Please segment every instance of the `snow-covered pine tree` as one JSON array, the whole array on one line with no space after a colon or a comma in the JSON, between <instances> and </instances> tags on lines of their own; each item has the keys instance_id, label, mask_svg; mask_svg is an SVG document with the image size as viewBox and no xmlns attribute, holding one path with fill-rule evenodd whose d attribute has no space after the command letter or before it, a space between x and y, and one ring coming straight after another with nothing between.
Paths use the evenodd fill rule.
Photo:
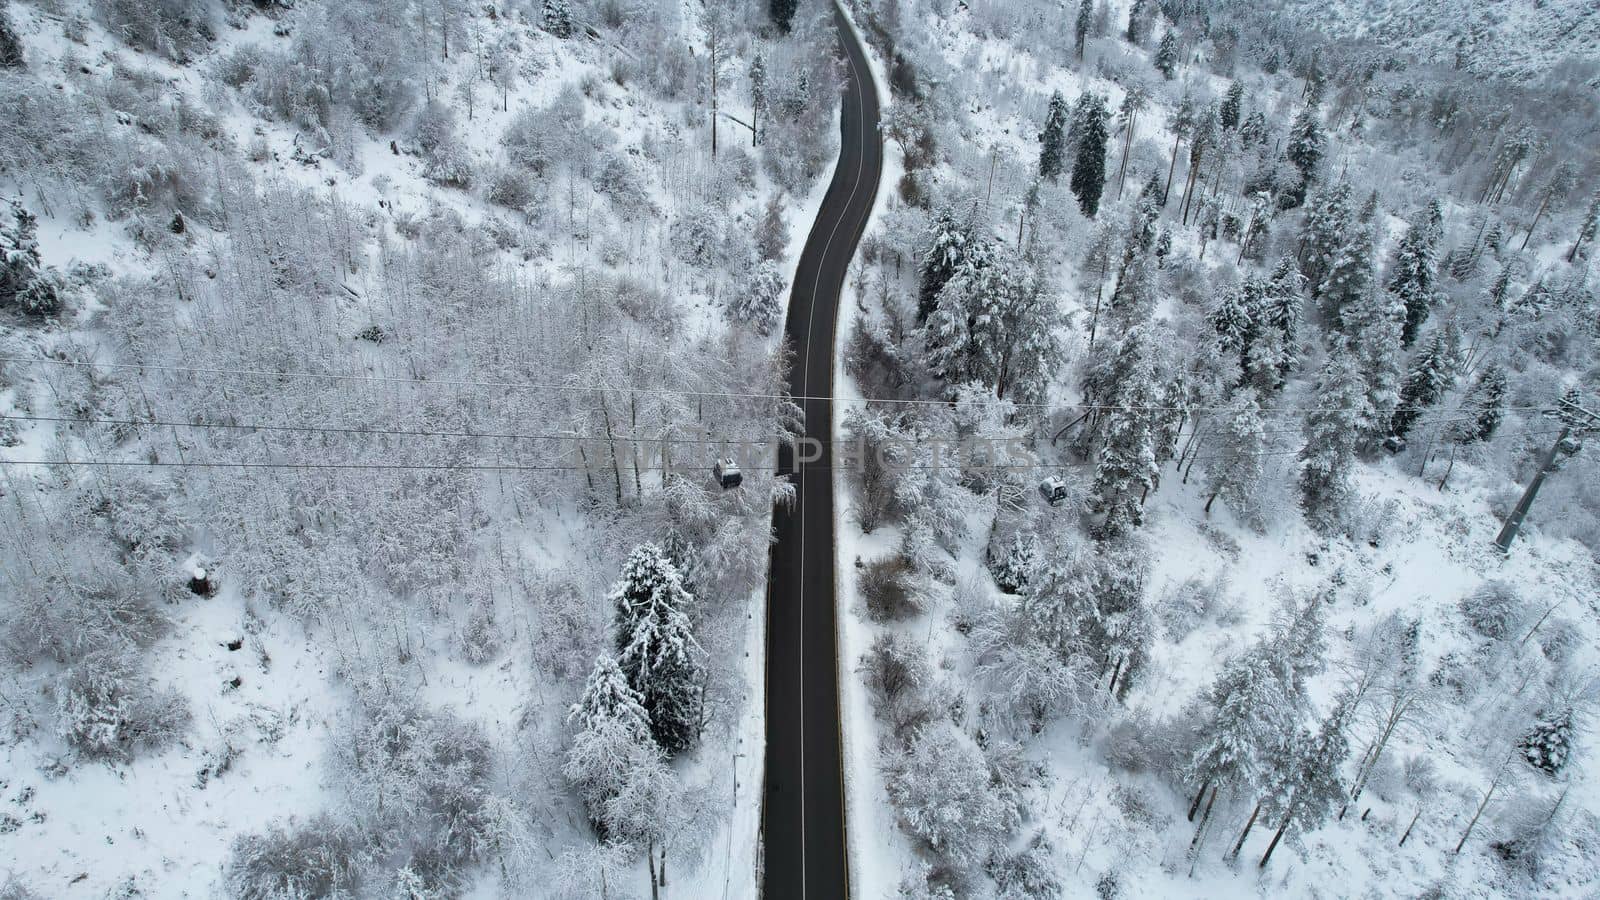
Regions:
<instances>
[{"instance_id":1,"label":"snow-covered pine tree","mask_svg":"<svg viewBox=\"0 0 1600 900\"><path fill-rule=\"evenodd\" d=\"M1147 106L1150 98L1147 90L1141 85L1136 84L1128 88L1116 114L1116 120L1123 133L1122 146L1118 173L1116 177L1117 183L1116 198L1120 199L1124 189L1130 158L1137 133L1138 116Z\"/></svg>"},{"instance_id":2,"label":"snow-covered pine tree","mask_svg":"<svg viewBox=\"0 0 1600 900\"><path fill-rule=\"evenodd\" d=\"M541 28L556 38L563 39L571 37L574 31L574 24L568 0L542 0Z\"/></svg>"},{"instance_id":3,"label":"snow-covered pine tree","mask_svg":"<svg viewBox=\"0 0 1600 900\"><path fill-rule=\"evenodd\" d=\"M1075 104L1073 119L1073 136L1077 147L1070 180L1070 187L1084 215L1093 219L1098 210L1105 180L1106 162L1106 146L1109 135L1109 110L1103 96L1086 91Z\"/></svg>"},{"instance_id":4,"label":"snow-covered pine tree","mask_svg":"<svg viewBox=\"0 0 1600 900\"><path fill-rule=\"evenodd\" d=\"M1483 292L1483 299L1489 308L1498 311L1505 311L1511 298L1513 280L1521 266L1521 260L1513 255L1505 261Z\"/></svg>"},{"instance_id":5,"label":"snow-covered pine tree","mask_svg":"<svg viewBox=\"0 0 1600 900\"><path fill-rule=\"evenodd\" d=\"M1497 254L1501 251L1504 241L1505 223L1498 218L1491 221L1483 240L1483 248L1489 252Z\"/></svg>"},{"instance_id":6,"label":"snow-covered pine tree","mask_svg":"<svg viewBox=\"0 0 1600 900\"><path fill-rule=\"evenodd\" d=\"M1278 392L1297 362L1301 297L1299 288L1302 279L1292 259L1284 257L1270 278L1246 277L1244 284L1252 328L1241 356L1244 381L1256 389L1260 397L1265 398Z\"/></svg>"},{"instance_id":7,"label":"snow-covered pine tree","mask_svg":"<svg viewBox=\"0 0 1600 900\"><path fill-rule=\"evenodd\" d=\"M1472 214L1469 219L1468 229L1472 236L1468 242L1455 248L1446 255L1444 266L1451 277L1459 281L1465 281L1475 275L1482 255L1486 248L1484 238L1489 226L1488 214L1480 210Z\"/></svg>"},{"instance_id":8,"label":"snow-covered pine tree","mask_svg":"<svg viewBox=\"0 0 1600 900\"><path fill-rule=\"evenodd\" d=\"M1188 421L1195 392L1191 380L1191 372L1179 367L1162 384L1158 410L1152 410L1156 461L1159 467L1176 458L1182 428ZM1156 484L1159 488L1159 470Z\"/></svg>"},{"instance_id":9,"label":"snow-covered pine tree","mask_svg":"<svg viewBox=\"0 0 1600 900\"><path fill-rule=\"evenodd\" d=\"M1236 80L1229 87L1219 108L1219 121L1223 129L1232 130L1240 125L1244 91L1242 83Z\"/></svg>"},{"instance_id":10,"label":"snow-covered pine tree","mask_svg":"<svg viewBox=\"0 0 1600 900\"><path fill-rule=\"evenodd\" d=\"M1252 511L1263 468L1263 454L1265 450L1265 433L1256 392L1248 387L1236 392L1221 417L1218 431L1212 443L1214 459L1207 465L1207 489L1210 494L1204 509L1208 515L1213 503L1220 497L1237 512L1244 514Z\"/></svg>"},{"instance_id":11,"label":"snow-covered pine tree","mask_svg":"<svg viewBox=\"0 0 1600 900\"><path fill-rule=\"evenodd\" d=\"M1239 360L1242 370L1258 331L1258 326L1255 320L1260 311L1264 287L1257 279L1247 276L1242 282L1221 288L1206 317L1217 335L1217 346L1226 357Z\"/></svg>"},{"instance_id":12,"label":"snow-covered pine tree","mask_svg":"<svg viewBox=\"0 0 1600 900\"><path fill-rule=\"evenodd\" d=\"M728 311L735 320L747 323L761 335L769 335L778 323L783 309L783 293L787 285L783 267L778 262L768 259L764 259L751 269L749 278L742 290L733 293L728 300Z\"/></svg>"},{"instance_id":13,"label":"snow-covered pine tree","mask_svg":"<svg viewBox=\"0 0 1600 900\"><path fill-rule=\"evenodd\" d=\"M1179 60L1179 47L1176 29L1168 28L1164 34L1158 46L1154 61L1154 66L1162 75L1164 80L1173 80Z\"/></svg>"},{"instance_id":14,"label":"snow-covered pine tree","mask_svg":"<svg viewBox=\"0 0 1600 900\"><path fill-rule=\"evenodd\" d=\"M1461 412L1466 421L1453 424L1452 437L1459 443L1465 444L1490 440L1503 419L1507 382L1505 371L1499 364L1488 363L1462 401Z\"/></svg>"},{"instance_id":15,"label":"snow-covered pine tree","mask_svg":"<svg viewBox=\"0 0 1600 900\"><path fill-rule=\"evenodd\" d=\"M925 332L930 370L943 379L952 390L968 382L980 382L992 390L998 398L1030 403L1040 401L1062 358L1058 331L1060 314L1054 299L1045 294L1033 266L1008 244L984 242L971 247L939 294L934 312L928 317Z\"/></svg>"},{"instance_id":16,"label":"snow-covered pine tree","mask_svg":"<svg viewBox=\"0 0 1600 900\"><path fill-rule=\"evenodd\" d=\"M1043 281L1028 263L1027 267L1014 300L1005 312L996 339L1002 347L995 385L995 396L1021 404L1041 404L1047 399L1049 388L1067 358L1061 338L1063 317L1056 297L1047 291Z\"/></svg>"},{"instance_id":17,"label":"snow-covered pine tree","mask_svg":"<svg viewBox=\"0 0 1600 900\"><path fill-rule=\"evenodd\" d=\"M1133 324L1147 322L1154 310L1156 302L1156 275L1150 253L1138 249L1136 245L1130 244L1114 289L1109 299L1107 311L1113 324L1125 329Z\"/></svg>"},{"instance_id":18,"label":"snow-covered pine tree","mask_svg":"<svg viewBox=\"0 0 1600 900\"><path fill-rule=\"evenodd\" d=\"M1265 253L1272 225L1271 195L1266 191L1259 191L1249 196L1249 212L1239 236L1239 253L1235 264L1242 264L1246 259L1260 260Z\"/></svg>"},{"instance_id":19,"label":"snow-covered pine tree","mask_svg":"<svg viewBox=\"0 0 1600 900\"><path fill-rule=\"evenodd\" d=\"M1353 222L1354 212L1351 206L1351 185L1343 180L1319 191L1310 205L1301 230L1298 258L1301 272L1313 298L1321 297L1324 282L1345 245Z\"/></svg>"},{"instance_id":20,"label":"snow-covered pine tree","mask_svg":"<svg viewBox=\"0 0 1600 900\"><path fill-rule=\"evenodd\" d=\"M1244 362L1244 383L1257 391L1259 397L1265 399L1277 394L1283 388L1288 371L1292 369L1295 361L1293 351L1283 330L1267 325L1260 329L1259 333L1246 352Z\"/></svg>"},{"instance_id":21,"label":"snow-covered pine tree","mask_svg":"<svg viewBox=\"0 0 1600 900\"><path fill-rule=\"evenodd\" d=\"M651 735L666 753L678 753L696 743L701 727L704 654L695 637L689 612L694 599L683 586L680 572L656 544L646 543L635 549L625 562L621 578L607 599L617 610L616 641L619 665L650 718Z\"/></svg>"},{"instance_id":22,"label":"snow-covered pine tree","mask_svg":"<svg viewBox=\"0 0 1600 900\"><path fill-rule=\"evenodd\" d=\"M1028 584L1039 555L1039 541L1032 532L1019 529L1012 536L1005 548L990 561L990 571L997 585L1006 593L1020 593Z\"/></svg>"},{"instance_id":23,"label":"snow-covered pine tree","mask_svg":"<svg viewBox=\"0 0 1600 900\"><path fill-rule=\"evenodd\" d=\"M1126 333L1116 350L1114 367L1120 375L1110 396L1111 408L1104 413L1104 442L1097 461L1095 488L1095 509L1105 515L1096 533L1103 538L1117 537L1141 525L1144 497L1154 488L1159 474L1151 409L1157 405L1159 390L1155 375L1154 351L1145 327L1136 325Z\"/></svg>"},{"instance_id":24,"label":"snow-covered pine tree","mask_svg":"<svg viewBox=\"0 0 1600 900\"><path fill-rule=\"evenodd\" d=\"M1313 394L1315 406L1308 414L1305 425L1306 443L1298 456L1302 466L1299 481L1302 508L1313 527L1322 532L1333 532L1341 519L1351 493L1350 472L1354 462L1356 445L1371 416L1366 383L1354 361L1344 353L1334 352L1321 373Z\"/></svg>"},{"instance_id":25,"label":"snow-covered pine tree","mask_svg":"<svg viewBox=\"0 0 1600 900\"><path fill-rule=\"evenodd\" d=\"M1563 708L1551 716L1540 720L1518 740L1517 747L1526 761L1535 768L1549 775L1557 775L1564 769L1571 755L1573 739L1573 716L1571 708Z\"/></svg>"},{"instance_id":26,"label":"snow-covered pine tree","mask_svg":"<svg viewBox=\"0 0 1600 900\"><path fill-rule=\"evenodd\" d=\"M0 310L14 306L29 314L40 316L52 316L60 311L66 290L64 281L54 268L43 265L37 238L37 219L16 200L10 200L8 210L0 212Z\"/></svg>"},{"instance_id":27,"label":"snow-covered pine tree","mask_svg":"<svg viewBox=\"0 0 1600 900\"><path fill-rule=\"evenodd\" d=\"M1354 710L1354 700L1347 694L1341 694L1331 712L1323 721L1316 734L1295 753L1290 768L1275 779L1270 812L1278 813L1280 825L1257 866L1265 867L1285 833L1292 828L1302 832L1312 830L1325 821L1345 799L1345 786L1339 770L1350 753L1346 731Z\"/></svg>"},{"instance_id":28,"label":"snow-covered pine tree","mask_svg":"<svg viewBox=\"0 0 1600 900\"><path fill-rule=\"evenodd\" d=\"M973 330L980 316L992 315L997 307L1007 302L1014 286L1007 275L993 272L997 248L994 242L980 239L964 244L935 299L935 303L925 322L924 335L930 371L952 388L968 381L982 379L982 372L992 372L996 349L985 333Z\"/></svg>"},{"instance_id":29,"label":"snow-covered pine tree","mask_svg":"<svg viewBox=\"0 0 1600 900\"><path fill-rule=\"evenodd\" d=\"M1454 382L1456 363L1445 336L1445 329L1436 329L1432 339L1418 354L1401 388L1398 404L1389 424L1390 434L1400 438L1406 437L1426 409L1430 408L1441 400Z\"/></svg>"},{"instance_id":30,"label":"snow-covered pine tree","mask_svg":"<svg viewBox=\"0 0 1600 900\"><path fill-rule=\"evenodd\" d=\"M1244 117L1239 127L1242 147L1248 149L1253 147L1262 150L1269 148L1269 133L1265 114L1259 110L1253 110Z\"/></svg>"},{"instance_id":31,"label":"snow-covered pine tree","mask_svg":"<svg viewBox=\"0 0 1600 900\"><path fill-rule=\"evenodd\" d=\"M1117 236L1111 224L1103 221L1095 227L1085 249L1081 270L1095 285L1095 294L1089 320L1089 349L1093 349L1098 329L1104 283L1112 262L1116 255Z\"/></svg>"},{"instance_id":32,"label":"snow-covered pine tree","mask_svg":"<svg viewBox=\"0 0 1600 900\"><path fill-rule=\"evenodd\" d=\"M1357 218L1359 223L1371 225L1375 223L1380 206L1380 199L1377 190L1372 190L1369 194L1359 211Z\"/></svg>"},{"instance_id":33,"label":"snow-covered pine tree","mask_svg":"<svg viewBox=\"0 0 1600 900\"><path fill-rule=\"evenodd\" d=\"M563 772L576 788L592 822L603 831L611 830L608 812L609 803L622 792L641 769L649 770L660 765L664 753L651 738L647 714L612 656L604 654L597 658L580 702L572 707L568 720L578 727L564 760Z\"/></svg>"},{"instance_id":34,"label":"snow-covered pine tree","mask_svg":"<svg viewBox=\"0 0 1600 900\"><path fill-rule=\"evenodd\" d=\"M1550 308L1553 302L1553 292L1545 274L1541 274L1517 297L1508 305L1508 311L1514 314L1531 318L1537 318Z\"/></svg>"},{"instance_id":35,"label":"snow-covered pine tree","mask_svg":"<svg viewBox=\"0 0 1600 900\"><path fill-rule=\"evenodd\" d=\"M1316 592L1301 601L1288 601L1283 612L1276 620L1271 645L1274 657L1278 664L1286 695L1298 703L1306 699L1309 680L1325 668L1326 638L1325 614L1331 598L1324 592Z\"/></svg>"},{"instance_id":36,"label":"snow-covered pine tree","mask_svg":"<svg viewBox=\"0 0 1600 900\"><path fill-rule=\"evenodd\" d=\"M10 200L4 215L0 215L0 308L16 303L16 297L36 276L41 267L42 260L36 236L37 219L16 200Z\"/></svg>"},{"instance_id":37,"label":"snow-covered pine tree","mask_svg":"<svg viewBox=\"0 0 1600 900\"><path fill-rule=\"evenodd\" d=\"M1143 345L1147 342L1145 334L1149 327L1147 319L1137 319L1124 325L1119 319L1116 331L1122 336L1117 342L1102 342L1092 351L1083 371L1081 383L1082 395L1090 410L1075 446L1078 453L1085 458L1100 444L1103 426L1111 407L1118 403L1117 395L1129 376L1129 367L1140 363L1147 351ZM1127 343L1129 335L1137 331L1137 352L1123 352L1134 348Z\"/></svg>"},{"instance_id":38,"label":"snow-covered pine tree","mask_svg":"<svg viewBox=\"0 0 1600 900\"><path fill-rule=\"evenodd\" d=\"M1344 305L1340 314L1345 331L1342 348L1335 351L1351 354L1359 366L1367 389L1370 417L1363 425L1363 435L1370 440L1382 439L1387 433L1389 421L1399 403L1402 377L1400 339L1404 310L1395 296L1385 291L1369 288Z\"/></svg>"},{"instance_id":39,"label":"snow-covered pine tree","mask_svg":"<svg viewBox=\"0 0 1600 900\"><path fill-rule=\"evenodd\" d=\"M1086 39L1091 29L1093 14L1093 0L1080 0L1074 27L1074 48L1076 57L1080 62L1084 59Z\"/></svg>"},{"instance_id":40,"label":"snow-covered pine tree","mask_svg":"<svg viewBox=\"0 0 1600 900\"><path fill-rule=\"evenodd\" d=\"M601 653L596 659L586 682L582 697L569 710L568 721L581 730L597 727L604 722L617 721L626 730L645 738L649 737L649 720L639 694L630 686L615 657L608 653Z\"/></svg>"},{"instance_id":41,"label":"snow-covered pine tree","mask_svg":"<svg viewBox=\"0 0 1600 900\"><path fill-rule=\"evenodd\" d=\"M9 12L4 4L0 4L0 68L8 68L19 69L25 67L25 59L22 46L9 17Z\"/></svg>"},{"instance_id":42,"label":"snow-covered pine tree","mask_svg":"<svg viewBox=\"0 0 1600 900\"><path fill-rule=\"evenodd\" d=\"M1328 598L1319 592L1300 604L1289 602L1285 615L1276 621L1273 633L1263 644L1267 656L1272 660L1287 704L1295 711L1293 717L1298 720L1298 711L1306 702L1308 681L1324 669L1326 645L1324 615ZM1311 739L1297 724L1293 724L1277 752L1269 754L1265 795L1261 797L1229 855L1237 856L1264 808L1270 816L1280 811Z\"/></svg>"},{"instance_id":43,"label":"snow-covered pine tree","mask_svg":"<svg viewBox=\"0 0 1600 900\"><path fill-rule=\"evenodd\" d=\"M1325 140L1318 112L1314 105L1307 105L1296 117L1292 123L1285 152L1286 157L1300 174L1300 184L1294 189L1286 192L1279 202L1282 208L1291 209L1303 202L1310 184L1316 179L1317 169L1323 156Z\"/></svg>"},{"instance_id":44,"label":"snow-covered pine tree","mask_svg":"<svg viewBox=\"0 0 1600 900\"><path fill-rule=\"evenodd\" d=\"M791 31L795 14L799 4L798 0L768 0L768 8L770 17L781 33L787 34Z\"/></svg>"},{"instance_id":45,"label":"snow-covered pine tree","mask_svg":"<svg viewBox=\"0 0 1600 900\"><path fill-rule=\"evenodd\" d=\"M768 91L765 52L758 50L753 56L749 65L748 75L750 84L752 146L756 146L759 142L760 133L765 124L766 116L770 101ZM773 200L769 202L769 210L777 198L775 194Z\"/></svg>"},{"instance_id":46,"label":"snow-covered pine tree","mask_svg":"<svg viewBox=\"0 0 1600 900\"><path fill-rule=\"evenodd\" d=\"M1129 10L1128 19L1125 35L1127 42L1136 46L1142 44L1146 31L1146 0L1132 0Z\"/></svg>"},{"instance_id":47,"label":"snow-covered pine tree","mask_svg":"<svg viewBox=\"0 0 1600 900\"><path fill-rule=\"evenodd\" d=\"M1386 289L1398 296L1406 309L1401 338L1403 347L1410 348L1415 341L1421 327L1427 319L1436 296L1437 244L1441 235L1442 217L1438 201L1434 200L1410 225L1396 248Z\"/></svg>"},{"instance_id":48,"label":"snow-covered pine tree","mask_svg":"<svg viewBox=\"0 0 1600 900\"><path fill-rule=\"evenodd\" d=\"M1325 322L1347 334L1353 334L1352 323L1346 321L1345 309L1363 301L1374 289L1374 252L1375 234L1372 225L1349 223L1317 294Z\"/></svg>"},{"instance_id":49,"label":"snow-covered pine tree","mask_svg":"<svg viewBox=\"0 0 1600 900\"><path fill-rule=\"evenodd\" d=\"M940 292L959 267L967 264L965 260L976 244L974 231L970 223L959 221L950 210L940 210L930 222L926 248L921 259L919 278L918 322L926 321L937 305Z\"/></svg>"},{"instance_id":50,"label":"snow-covered pine tree","mask_svg":"<svg viewBox=\"0 0 1600 900\"><path fill-rule=\"evenodd\" d=\"M1126 685L1141 663L1152 632L1149 611L1143 600L1148 567L1135 550L1102 543L1092 549L1058 545L1042 549L1017 605L1028 633L1043 642L1063 664L1080 657L1092 660L1099 675L1118 668L1119 683Z\"/></svg>"},{"instance_id":51,"label":"snow-covered pine tree","mask_svg":"<svg viewBox=\"0 0 1600 900\"><path fill-rule=\"evenodd\" d=\"M1291 257L1283 256L1269 279L1267 295L1262 299L1267 311L1261 318L1269 325L1282 332L1285 346L1291 355L1291 365L1298 348L1306 280Z\"/></svg>"},{"instance_id":52,"label":"snow-covered pine tree","mask_svg":"<svg viewBox=\"0 0 1600 900\"><path fill-rule=\"evenodd\" d=\"M1260 642L1226 662L1212 685L1205 691L1202 700L1206 714L1197 743L1184 770L1185 780L1199 790L1192 810L1209 788L1215 793L1255 789L1264 784L1274 765L1296 733L1297 709L1285 694L1270 647ZM1205 818L1197 825L1197 839L1206 825ZM1208 816L1212 805L1208 802L1205 812Z\"/></svg>"},{"instance_id":53,"label":"snow-covered pine tree","mask_svg":"<svg viewBox=\"0 0 1600 900\"><path fill-rule=\"evenodd\" d=\"M1154 251L1158 235L1157 227L1162 209L1162 189L1156 174L1152 173L1140 193L1131 210L1128 233L1128 242L1124 252L1124 265L1134 252L1149 252Z\"/></svg>"},{"instance_id":54,"label":"snow-covered pine tree","mask_svg":"<svg viewBox=\"0 0 1600 900\"><path fill-rule=\"evenodd\" d=\"M1063 170L1065 162L1065 129L1067 124L1068 108L1065 100L1060 91L1055 91L1049 100L1045 123L1040 135L1039 177L1054 181Z\"/></svg>"},{"instance_id":55,"label":"snow-covered pine tree","mask_svg":"<svg viewBox=\"0 0 1600 900\"><path fill-rule=\"evenodd\" d=\"M783 216L782 195L775 191L765 206L762 217L757 226L756 237L756 244L761 260L778 261L782 259L787 250L790 239L789 231Z\"/></svg>"}]
</instances>

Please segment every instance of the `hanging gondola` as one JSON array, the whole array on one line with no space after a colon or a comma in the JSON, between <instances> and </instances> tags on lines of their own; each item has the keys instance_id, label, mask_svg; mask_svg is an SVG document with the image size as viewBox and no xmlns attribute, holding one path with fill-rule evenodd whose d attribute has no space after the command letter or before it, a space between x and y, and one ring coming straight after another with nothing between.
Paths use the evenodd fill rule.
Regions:
<instances>
[{"instance_id":1,"label":"hanging gondola","mask_svg":"<svg viewBox=\"0 0 1600 900\"><path fill-rule=\"evenodd\" d=\"M713 477L722 489L726 490L738 487L742 482L742 474L736 462L731 458L718 459L712 470Z\"/></svg>"},{"instance_id":2,"label":"hanging gondola","mask_svg":"<svg viewBox=\"0 0 1600 900\"><path fill-rule=\"evenodd\" d=\"M1042 497L1052 506L1060 505L1067 497L1067 486L1064 480L1058 476L1050 476L1039 484L1038 489Z\"/></svg>"}]
</instances>

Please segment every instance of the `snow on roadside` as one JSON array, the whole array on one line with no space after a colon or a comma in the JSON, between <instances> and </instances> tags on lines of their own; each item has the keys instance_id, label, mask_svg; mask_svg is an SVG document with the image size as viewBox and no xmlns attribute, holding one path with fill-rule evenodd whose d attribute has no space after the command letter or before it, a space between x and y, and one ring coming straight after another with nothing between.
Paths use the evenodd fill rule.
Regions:
<instances>
[{"instance_id":1,"label":"snow on roadside","mask_svg":"<svg viewBox=\"0 0 1600 900\"><path fill-rule=\"evenodd\" d=\"M310 639L288 615L270 614L258 637L271 660L270 674L233 663L242 654L213 645L215 634L243 632L243 605L228 582L220 595L178 607L171 635L148 650L157 681L184 689L196 716L184 745L117 767L80 764L58 779L46 778L51 740L25 741L0 749L0 799L20 799L17 811L49 811L2 838L8 855L45 896L98 897L131 878L164 896L213 894L234 835L259 831L272 819L306 819L328 806L323 770L330 743L329 728L349 703L328 641ZM752 896L755 890L763 736L764 623L752 610L765 608L758 590L734 640L745 655L736 668L745 692L727 705L736 720L719 725L703 750L682 760L683 780L728 807L700 859L674 862L671 889L681 896ZM311 167L294 159L297 131L289 124L253 115L236 90L227 89L232 104L215 112L234 147L265 146L266 157L247 166L260 184L302 188L373 214L377 235L400 244L396 226L402 215L422 216L435 204L473 221L511 215L470 193L437 187L423 179L418 157L390 149L391 134L357 136L352 173L325 159ZM472 121L459 115L460 136L477 167L494 161L505 124L523 108L547 106L565 85L593 84L586 115L616 132L619 149L663 139L695 179L704 179L711 161L699 162L698 130L679 137L694 108L683 102L664 102L612 81L606 46L541 38L530 51L545 57L538 78L520 79L504 110L481 97ZM442 629L419 649L417 664L428 673L422 694L427 703L480 723L501 748L512 747L522 703L538 688L526 640L507 641L514 648L486 667L471 667L454 658ZM158 72L172 93L209 105L196 73L122 45L91 21L81 47L64 40L59 18L37 13L31 4L12 4L11 16L22 25L31 60L42 64L71 52L105 77L113 60ZM40 217L40 239L46 260L65 269L73 260L106 265L114 275L147 275L152 264L126 232L125 222L99 218L86 228L60 209ZM651 173L646 174L650 196L664 213L639 228L625 271L656 280L659 267L681 270L663 236L681 187ZM594 245L577 244L531 258L506 251L493 261L536 279L571 280L577 268L611 272ZM550 565L573 554L563 510L539 510L524 525L528 556ZM682 300L690 333L724 327L722 300L682 273L667 275L660 286ZM786 205L790 276L828 186L824 177ZM264 16L251 16L245 30L221 29L213 58L252 43L275 49L288 45ZM541 856L593 838L584 824L543 809ZM0 449L7 458L43 458L55 452L53 428L31 422L18 429L19 444ZM196 773L229 734L240 754L205 790L193 786ZM753 199L734 208L757 216L774 183L764 166L755 165ZM268 738L252 730L258 707L292 723ZM472 891L494 897L501 890L493 866L482 866ZM230 238L194 221L189 235L225 247ZM242 676L240 688L222 691L220 668L230 664ZM0 389L0 410L11 412L22 390ZM439 91L459 80L471 54L463 54ZM565 792L558 762L547 761L548 777ZM378 272L376 264L351 277L354 288ZM750 151L729 140L724 156ZM646 894L642 862L633 887Z\"/></svg>"},{"instance_id":2,"label":"snow on roadside","mask_svg":"<svg viewBox=\"0 0 1600 900\"><path fill-rule=\"evenodd\" d=\"M851 512L855 495L847 472L835 467L833 484L835 519L835 586L843 764L845 772L846 816L850 887L853 896L864 898L892 897L904 870L913 859L912 848L897 825L893 809L889 806L879 763L880 728L867 691L855 669L876 635L874 627L867 619L857 590L857 563L869 561L891 552L899 542L896 529L884 528L871 535L863 534ZM840 296L834 351L834 392L832 434L840 440L842 418L862 395L843 365L843 351L860 298L848 276ZM882 172L872 212L863 231L863 238L880 230L887 194L899 181L905 167L896 146L885 141ZM881 86L888 84L886 69L876 49L864 39L846 13L866 54L883 115L887 115L891 100Z\"/></svg>"}]
</instances>

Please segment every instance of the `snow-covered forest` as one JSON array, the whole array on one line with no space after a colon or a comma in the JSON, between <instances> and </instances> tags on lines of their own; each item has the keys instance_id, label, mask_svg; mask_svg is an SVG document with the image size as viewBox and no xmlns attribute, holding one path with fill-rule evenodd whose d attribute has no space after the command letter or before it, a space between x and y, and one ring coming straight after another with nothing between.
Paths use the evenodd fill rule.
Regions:
<instances>
[{"instance_id":1,"label":"snow-covered forest","mask_svg":"<svg viewBox=\"0 0 1600 900\"><path fill-rule=\"evenodd\" d=\"M765 608L773 516L795 497L773 462L745 464L736 490L711 468L800 433L782 325L796 264L838 153L843 64L825 0L0 0L0 898L756 897L761 882ZM866 898L1594 897L1600 887L1600 497L1600 11L1574 0L844 0L876 69L887 169L840 308L836 361L838 654L851 896Z\"/></svg>"},{"instance_id":2,"label":"snow-covered forest","mask_svg":"<svg viewBox=\"0 0 1600 900\"><path fill-rule=\"evenodd\" d=\"M1600 216L1600 66L1593 4L1161 2L1157 0L864 0L855 7L892 95L885 121L895 168L852 275L853 319L841 341L840 431L873 461L841 481L846 747L853 891L871 897L1578 897L1600 892L1600 790L1596 790L1600 550L1600 322L1593 243ZM1541 469L1542 488L1506 554L1493 541Z\"/></svg>"},{"instance_id":3,"label":"snow-covered forest","mask_svg":"<svg viewBox=\"0 0 1600 900\"><path fill-rule=\"evenodd\" d=\"M795 427L777 336L795 258L836 152L839 73L831 4L790 2L780 23L762 5L621 0L15 0L0 8L0 521L0 897L360 897L752 895L759 810L761 615L772 504L790 491L770 470L746 469L740 491L722 491L709 475L719 447L772 444Z\"/></svg>"}]
</instances>

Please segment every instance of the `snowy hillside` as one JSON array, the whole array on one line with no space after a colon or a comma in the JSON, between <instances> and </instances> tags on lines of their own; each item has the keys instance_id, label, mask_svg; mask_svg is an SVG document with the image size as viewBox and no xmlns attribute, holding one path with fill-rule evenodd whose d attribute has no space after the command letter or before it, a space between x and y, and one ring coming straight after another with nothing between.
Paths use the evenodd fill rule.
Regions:
<instances>
[{"instance_id":1,"label":"snowy hillside","mask_svg":"<svg viewBox=\"0 0 1600 900\"><path fill-rule=\"evenodd\" d=\"M1257 4L1233 14L1211 4L862 2L857 4L895 91L889 116L898 187L870 228L855 284L858 314L838 353L848 381L836 406L842 437L882 456L840 484L843 650L855 675L845 692L854 889L864 897L1580 897L1600 891L1600 793L1592 785L1600 576L1594 435L1600 336L1592 246L1600 172L1580 146L1599 120L1593 97L1418 69L1379 70L1338 31L1273 27ZM1504 555L1491 542L1565 425L1571 426L1522 531ZM1519 29L1537 35L1595 21L1559 4L1531 5Z\"/></svg>"},{"instance_id":2,"label":"snowy hillside","mask_svg":"<svg viewBox=\"0 0 1600 900\"><path fill-rule=\"evenodd\" d=\"M1576 66L1592 84L1600 51L1600 17L1592 3L1576 0L1377 0L1352 3L1318 3L1289 0L1280 4L1254 5L1261 10L1278 10L1297 26L1339 37L1362 38L1376 46L1414 55L1420 59L1481 74L1527 79L1543 76L1559 66Z\"/></svg>"},{"instance_id":3,"label":"snowy hillside","mask_svg":"<svg viewBox=\"0 0 1600 900\"><path fill-rule=\"evenodd\" d=\"M0 898L836 898L835 866L856 898L1600 897L1600 158L1600 12L1578 0L1333 3L1146 0L845 0L877 76L840 116L845 73L832 2L780 0L0 0ZM772 540L797 494L775 448L831 426L834 522L808 554ZM787 560L798 686L767 707L769 562ZM800 755L795 821L767 828L768 759ZM832 747L838 718L844 830L825 786L805 782L807 746ZM786 306L812 221L833 222L807 255L804 335L784 331ZM778 716L798 723L798 755L762 746ZM801 851L767 867L774 833L797 836ZM822 577L834 555L838 634ZM839 309L823 308L853 249Z\"/></svg>"},{"instance_id":4,"label":"snowy hillside","mask_svg":"<svg viewBox=\"0 0 1600 900\"><path fill-rule=\"evenodd\" d=\"M729 446L770 447L792 423L777 337L790 275L835 152L837 67L830 5L802 3L782 29L763 11L728 3L373 2L43 0L0 5L0 358L0 875L3 897L593 896L751 894L757 874L762 607L771 501L787 490L767 465L726 491L709 474Z\"/></svg>"}]
</instances>

